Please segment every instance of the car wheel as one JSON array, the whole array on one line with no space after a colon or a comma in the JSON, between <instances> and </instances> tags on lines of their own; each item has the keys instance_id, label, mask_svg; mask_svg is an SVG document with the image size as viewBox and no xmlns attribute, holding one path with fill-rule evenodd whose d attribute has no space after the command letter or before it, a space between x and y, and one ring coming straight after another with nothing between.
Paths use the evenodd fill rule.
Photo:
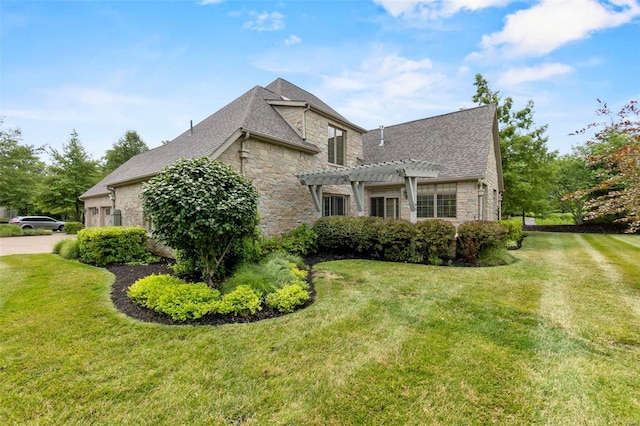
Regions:
<instances>
[{"instance_id":1,"label":"car wheel","mask_svg":"<svg viewBox=\"0 0 640 426\"><path fill-rule=\"evenodd\" d=\"M64 228L64 225L60 225L62 226L58 227L57 231L62 232Z\"/></svg>"},{"instance_id":2,"label":"car wheel","mask_svg":"<svg viewBox=\"0 0 640 426\"><path fill-rule=\"evenodd\" d=\"M26 225L21 228L23 229L32 229L34 228L30 225Z\"/></svg>"}]
</instances>

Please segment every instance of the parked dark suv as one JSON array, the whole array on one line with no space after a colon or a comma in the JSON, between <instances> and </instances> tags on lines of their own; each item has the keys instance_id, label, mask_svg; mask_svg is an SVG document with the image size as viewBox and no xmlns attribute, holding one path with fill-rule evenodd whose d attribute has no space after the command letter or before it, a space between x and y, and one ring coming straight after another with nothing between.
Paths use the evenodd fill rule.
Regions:
<instances>
[{"instance_id":1,"label":"parked dark suv","mask_svg":"<svg viewBox=\"0 0 640 426\"><path fill-rule=\"evenodd\" d=\"M52 230L62 231L64 228L65 222L59 221L50 217L44 216L21 216L10 219L9 224L19 225L23 229L29 229L40 228Z\"/></svg>"}]
</instances>

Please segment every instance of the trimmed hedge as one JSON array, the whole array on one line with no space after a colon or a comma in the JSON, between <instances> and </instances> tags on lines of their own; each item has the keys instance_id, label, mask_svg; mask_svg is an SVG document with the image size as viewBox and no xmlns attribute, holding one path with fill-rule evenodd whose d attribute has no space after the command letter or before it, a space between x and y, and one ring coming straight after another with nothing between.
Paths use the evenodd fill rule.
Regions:
<instances>
[{"instance_id":1,"label":"trimmed hedge","mask_svg":"<svg viewBox=\"0 0 640 426\"><path fill-rule=\"evenodd\" d=\"M317 253L317 236L314 230L304 224L292 230L279 236L263 239L260 245L263 256L273 252L282 251L295 255L304 256Z\"/></svg>"},{"instance_id":2,"label":"trimmed hedge","mask_svg":"<svg viewBox=\"0 0 640 426\"><path fill-rule=\"evenodd\" d=\"M499 222L489 221L472 221L461 224L458 228L458 237L457 252L465 261L476 264L482 252L489 249L497 247L504 248L504 242L508 231L506 227Z\"/></svg>"},{"instance_id":3,"label":"trimmed hedge","mask_svg":"<svg viewBox=\"0 0 640 426\"><path fill-rule=\"evenodd\" d=\"M138 263L148 263L153 257L147 247L147 234L145 229L140 227L119 227L111 226L109 227L98 227L83 229L78 232L77 237L79 248L80 260L85 263L97 266L105 266L109 264Z\"/></svg>"},{"instance_id":4,"label":"trimmed hedge","mask_svg":"<svg viewBox=\"0 0 640 426\"><path fill-rule=\"evenodd\" d=\"M64 228L64 232L68 234L76 234L82 229L84 229L84 225L82 223L78 222L66 222Z\"/></svg>"},{"instance_id":5,"label":"trimmed hedge","mask_svg":"<svg viewBox=\"0 0 640 426\"><path fill-rule=\"evenodd\" d=\"M450 248L455 240L456 228L450 223L440 219L422 221L414 224L404 220L383 219L376 217L331 216L318 219L313 228L317 235L318 247L320 251L332 253L352 253L371 258L394 261L420 263L427 262L439 265L443 263L443 259L450 258Z\"/></svg>"},{"instance_id":6,"label":"trimmed hedge","mask_svg":"<svg viewBox=\"0 0 640 426\"><path fill-rule=\"evenodd\" d=\"M507 232L505 236L505 246L510 249L518 248L520 244L524 237L523 232L523 225L521 219L511 219L507 220L502 220L498 222L506 228Z\"/></svg>"},{"instance_id":7,"label":"trimmed hedge","mask_svg":"<svg viewBox=\"0 0 640 426\"><path fill-rule=\"evenodd\" d=\"M414 237L416 254L431 264L437 265L441 265L444 260L451 257L452 246L455 242L456 227L451 223L440 219L435 219L431 220L421 221L413 225L414 233Z\"/></svg>"}]
</instances>

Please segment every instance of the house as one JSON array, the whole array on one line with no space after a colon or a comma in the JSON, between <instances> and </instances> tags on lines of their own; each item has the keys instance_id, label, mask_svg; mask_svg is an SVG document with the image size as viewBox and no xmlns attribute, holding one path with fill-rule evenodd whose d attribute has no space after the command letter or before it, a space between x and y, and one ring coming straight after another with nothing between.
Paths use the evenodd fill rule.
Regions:
<instances>
[{"instance_id":1,"label":"house","mask_svg":"<svg viewBox=\"0 0 640 426\"><path fill-rule=\"evenodd\" d=\"M143 183L180 158L206 156L226 163L251 179L259 194L260 225L265 235L275 235L303 224L311 225L316 218L325 215L355 214L405 218L413 221L431 217L443 218L456 224L475 219L495 219L499 217L500 194L503 190L500 153L495 106L485 106L369 131L351 122L314 95L282 79L278 79L265 87L256 86L167 144L137 155L110 174L80 197L85 203L86 227L111 225L147 226L142 209L141 189Z\"/></svg>"}]
</instances>

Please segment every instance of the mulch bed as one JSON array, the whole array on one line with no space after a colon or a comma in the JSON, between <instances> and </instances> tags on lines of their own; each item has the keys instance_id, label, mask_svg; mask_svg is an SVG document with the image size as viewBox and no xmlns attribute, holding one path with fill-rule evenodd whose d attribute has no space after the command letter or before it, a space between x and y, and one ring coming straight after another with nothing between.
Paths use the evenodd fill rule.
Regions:
<instances>
[{"instance_id":1,"label":"mulch bed","mask_svg":"<svg viewBox=\"0 0 640 426\"><path fill-rule=\"evenodd\" d=\"M212 326L233 323L247 323L285 315L279 312L263 306L262 310L253 315L243 317L228 315L208 315L196 320L184 321L174 321L168 316L140 306L134 303L127 295L128 288L137 280L153 274L173 274L170 261L166 259L160 262L146 265L111 265L106 268L115 275L115 281L112 286L111 299L118 310L135 319L146 322L152 322L170 325L208 325ZM310 305L315 301L315 290L312 280L311 270L307 278L310 285L310 300L300 308L302 309Z\"/></svg>"},{"instance_id":2,"label":"mulch bed","mask_svg":"<svg viewBox=\"0 0 640 426\"><path fill-rule=\"evenodd\" d=\"M127 296L127 290L137 280L153 274L172 274L170 259L165 259L160 262L146 265L111 265L106 268L116 276L112 289L111 298L117 309L129 316L142 321L166 324L207 325L221 325L231 323L247 323L281 316L284 314L265 307L256 314L245 317L240 317L229 315L209 315L196 320L181 322L176 322L167 316L137 305ZM523 227L524 231L563 232L584 233L608 233L621 234L627 229L619 224L606 224L598 225L590 224L588 225L527 225ZM310 285L311 298L302 308L311 305L314 301L316 295L312 277L313 277L312 266L318 263L334 260L362 258L354 255L321 253L306 258L305 262L311 267L307 279ZM473 264L466 264L456 260L451 266L466 267L477 267L483 265Z\"/></svg>"}]
</instances>

